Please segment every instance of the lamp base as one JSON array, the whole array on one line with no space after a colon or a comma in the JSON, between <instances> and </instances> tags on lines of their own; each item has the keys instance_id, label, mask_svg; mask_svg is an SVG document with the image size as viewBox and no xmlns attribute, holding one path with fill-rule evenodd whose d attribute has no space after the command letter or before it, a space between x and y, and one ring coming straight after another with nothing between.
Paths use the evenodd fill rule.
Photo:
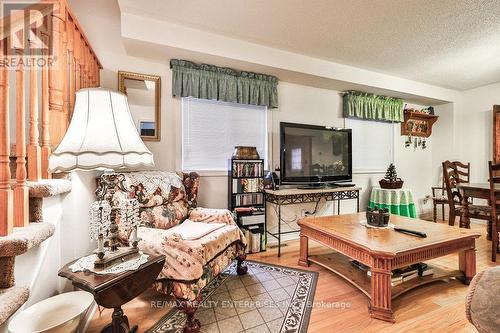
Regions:
<instances>
[{"instance_id":1,"label":"lamp base","mask_svg":"<svg viewBox=\"0 0 500 333\"><path fill-rule=\"evenodd\" d=\"M102 259L97 258L94 264L94 268L104 269L114 265L125 261L139 256L139 249L132 247L120 247L115 251L107 251Z\"/></svg>"}]
</instances>

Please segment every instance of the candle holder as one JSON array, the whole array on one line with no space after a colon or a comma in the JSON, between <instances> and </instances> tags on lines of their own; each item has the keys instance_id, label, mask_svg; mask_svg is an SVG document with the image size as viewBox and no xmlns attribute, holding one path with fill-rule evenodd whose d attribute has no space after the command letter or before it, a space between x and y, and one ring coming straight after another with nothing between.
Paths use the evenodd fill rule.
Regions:
<instances>
[{"instance_id":1,"label":"candle holder","mask_svg":"<svg viewBox=\"0 0 500 333\"><path fill-rule=\"evenodd\" d=\"M140 224L139 213L139 204L136 199L124 198L114 198L117 189L126 193L125 178L124 174L105 173L100 177L96 191L97 201L92 204L90 210L90 229L91 239L96 239L98 244L97 248L94 252L98 256L93 266L96 268L106 268L123 261L138 256L139 252L137 247L139 240L137 236L137 228ZM121 246L119 236L120 232L127 234L132 234L131 246Z\"/></svg>"}]
</instances>

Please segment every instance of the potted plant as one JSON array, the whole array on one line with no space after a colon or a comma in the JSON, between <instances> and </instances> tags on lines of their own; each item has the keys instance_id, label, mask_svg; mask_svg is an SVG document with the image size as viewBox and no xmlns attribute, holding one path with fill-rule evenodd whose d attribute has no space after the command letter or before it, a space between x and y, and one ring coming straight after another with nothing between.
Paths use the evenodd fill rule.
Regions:
<instances>
[{"instance_id":1,"label":"potted plant","mask_svg":"<svg viewBox=\"0 0 500 333\"><path fill-rule=\"evenodd\" d=\"M379 183L381 188L386 189L398 189L402 188L404 181L397 177L397 174L396 169L393 163L391 163L388 168L385 175L384 179L380 180Z\"/></svg>"}]
</instances>

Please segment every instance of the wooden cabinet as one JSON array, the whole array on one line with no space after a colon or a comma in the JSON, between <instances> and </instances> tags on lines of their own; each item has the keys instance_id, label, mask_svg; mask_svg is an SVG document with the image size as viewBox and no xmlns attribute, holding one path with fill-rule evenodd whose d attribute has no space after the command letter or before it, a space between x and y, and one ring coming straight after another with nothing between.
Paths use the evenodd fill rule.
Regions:
<instances>
[{"instance_id":1,"label":"wooden cabinet","mask_svg":"<svg viewBox=\"0 0 500 333\"><path fill-rule=\"evenodd\" d=\"M404 112L404 121L401 125L401 135L415 136L420 137L429 137L432 132L432 126L437 120L439 116L427 114L422 112Z\"/></svg>"}]
</instances>

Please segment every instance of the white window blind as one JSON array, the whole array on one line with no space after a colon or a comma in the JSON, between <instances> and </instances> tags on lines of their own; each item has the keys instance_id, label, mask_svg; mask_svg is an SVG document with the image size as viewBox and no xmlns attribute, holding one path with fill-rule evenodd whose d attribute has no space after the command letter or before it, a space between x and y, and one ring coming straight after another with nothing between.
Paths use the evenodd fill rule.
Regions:
<instances>
[{"instance_id":1,"label":"white window blind","mask_svg":"<svg viewBox=\"0 0 500 333\"><path fill-rule=\"evenodd\" d=\"M182 98L182 170L209 171L219 171L228 169L228 161L231 157L235 146L255 146L261 158L267 159L267 108L263 106L255 106L192 98Z\"/></svg>"},{"instance_id":2,"label":"white window blind","mask_svg":"<svg viewBox=\"0 0 500 333\"><path fill-rule=\"evenodd\" d=\"M352 128L352 153L353 173L364 173L385 172L389 164L394 162L394 137L395 125L392 123L380 122L356 119L346 118L345 128Z\"/></svg>"}]
</instances>

